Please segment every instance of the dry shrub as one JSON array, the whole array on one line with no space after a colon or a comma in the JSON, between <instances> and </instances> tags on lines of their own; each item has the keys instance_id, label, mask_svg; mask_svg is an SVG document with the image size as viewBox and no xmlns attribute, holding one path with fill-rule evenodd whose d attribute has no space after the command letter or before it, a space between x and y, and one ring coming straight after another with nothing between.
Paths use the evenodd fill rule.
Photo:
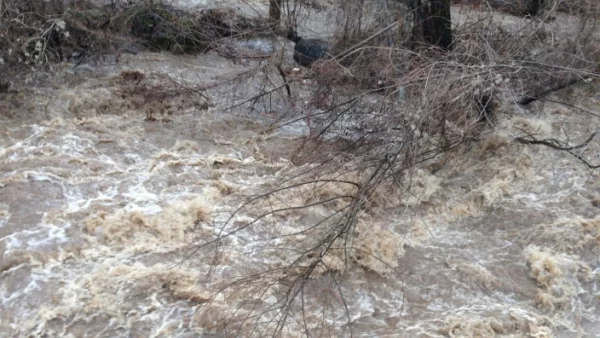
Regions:
<instances>
[{"instance_id":1,"label":"dry shrub","mask_svg":"<svg viewBox=\"0 0 600 338\"><path fill-rule=\"evenodd\" d=\"M61 0L40 1L28 0L9 0L2 3L2 12L0 16L0 56L5 64L13 70L15 65L25 65L43 69L51 68L54 63L68 60L77 61L70 58L74 52L80 56L84 53L91 54L110 50L112 38L103 35L99 30L101 24L106 20L109 12L102 12L98 9L93 7L87 2L77 2L75 7L71 7ZM90 12L82 12L86 10Z\"/></svg>"},{"instance_id":2,"label":"dry shrub","mask_svg":"<svg viewBox=\"0 0 600 338\"><path fill-rule=\"evenodd\" d=\"M383 50L365 49L346 68L333 60L328 60L316 66L318 88L315 92L313 103L318 101L325 110L314 117L316 136L323 136L329 133L344 135L350 139L353 153L360 156L370 154L376 157L397 153L399 147L408 147L428 157L476 135L481 128L476 122L484 107L480 103L487 94L486 104L492 107L493 83L499 81L492 71L459 64L454 55L445 56L433 50L414 55L411 51L400 48ZM402 152L409 164L416 160L412 151ZM328 101L322 105L323 91L329 91Z\"/></svg>"},{"instance_id":3,"label":"dry shrub","mask_svg":"<svg viewBox=\"0 0 600 338\"><path fill-rule=\"evenodd\" d=\"M581 14L594 16L598 16L600 13L600 2L593 0L556 0L555 4L558 11L574 14Z\"/></svg>"},{"instance_id":4,"label":"dry shrub","mask_svg":"<svg viewBox=\"0 0 600 338\"><path fill-rule=\"evenodd\" d=\"M40 1L28 0L8 0L0 3L0 69L5 76L10 67L19 64L41 68L49 68L56 62L69 61L78 64L84 61L101 59L103 54L112 54L118 59L120 52L136 53L142 45L157 50L165 50L177 53L194 53L203 52L220 47L225 37L244 37L266 35L271 33L265 23L257 19L242 16L229 9L210 9L198 12L179 10L167 5L148 0L140 1L129 7L114 4L105 6L94 5L92 1L78 1L67 3L61 0Z\"/></svg>"},{"instance_id":5,"label":"dry shrub","mask_svg":"<svg viewBox=\"0 0 600 338\"><path fill-rule=\"evenodd\" d=\"M359 88L369 90L381 89L390 83L393 79L398 79L402 73L403 62L398 61L409 57L407 53L389 48L376 46L361 48L350 54L338 59L333 59L318 61L311 67L312 73L320 75L315 77L318 84L322 87L341 86L348 87L352 90Z\"/></svg>"},{"instance_id":6,"label":"dry shrub","mask_svg":"<svg viewBox=\"0 0 600 338\"><path fill-rule=\"evenodd\" d=\"M362 41L366 38L390 25L399 19L399 15L404 10L405 6L401 1L386 1L382 2L374 1L351 0L342 2L340 12L336 19L337 34L337 48L341 51L354 45ZM396 41L397 36L395 30L389 30L379 35L373 39L371 45L389 44Z\"/></svg>"},{"instance_id":7,"label":"dry shrub","mask_svg":"<svg viewBox=\"0 0 600 338\"><path fill-rule=\"evenodd\" d=\"M493 120L493 115L500 101L527 102L588 77L596 77L598 65L596 61L600 56L600 42L595 30L595 21L586 16L577 21L572 33L557 25L548 25L538 20L525 20L513 25L504 24L489 13L479 12L472 19L460 23L454 30L455 41L451 52L445 53L434 48L415 50L406 49L403 40L392 40L378 36L355 48L334 53L342 57L317 62L312 68L317 84L311 103L321 111L315 114L317 135L322 136L331 133L350 135L355 140L353 150L367 147L364 153L386 154L392 146L383 146L399 139L402 144L412 137L422 151L425 138L432 137L429 143L437 144L437 149L443 149L475 137L482 128L474 122ZM380 26L370 22L360 22L360 15L350 11L356 21L348 21L338 36L338 47L355 44ZM347 4L354 12L360 9ZM434 146L428 153L435 153Z\"/></svg>"},{"instance_id":8,"label":"dry shrub","mask_svg":"<svg viewBox=\"0 0 600 338\"><path fill-rule=\"evenodd\" d=\"M348 261L386 276L396 272L396 255L402 252L401 241L394 241L394 233L379 228L375 236L365 236L368 226L363 220L391 209L408 211L427 204L439 188L439 182L425 170L417 170L439 160L439 156L466 143L485 139L484 132L493 128L500 105L538 97L576 79L597 76L597 63L600 46L591 17L581 18L570 33L563 27L533 19L515 20L508 24L491 13L480 11L468 20L459 23L454 31L455 42L451 51L445 52L433 47L408 49L403 28L383 31L386 26L385 16L369 16L374 8L356 0L344 2L337 38L332 58L315 63L308 75L316 85L311 88L309 103L294 101L311 119L313 128L310 141L296 155L305 159L302 166L278 176L278 184L261 195L252 197L237 211L255 218L238 227L235 231L247 230L262 223L266 218L292 222L295 226L285 234L286 240L260 238L260 244L269 243L294 253L283 273L289 282L284 289L285 301L279 323L285 323L289 312L294 312L293 302L314 277L335 278L348 270ZM542 284L553 285L561 271L552 271L551 260L544 261L532 256L532 275ZM507 187L499 184L490 194L474 193L474 203L491 204ZM323 143L342 137L346 145L322 156ZM486 154L506 145L510 140L503 138L482 146ZM466 272L484 280L493 281L482 269L467 267ZM381 198L381 186L393 192L400 198ZM311 222L293 218L299 211L312 215ZM353 176L351 183L339 183L347 176ZM539 298L541 304L548 303L543 296ZM392 248L380 252L373 248Z\"/></svg>"},{"instance_id":9,"label":"dry shrub","mask_svg":"<svg viewBox=\"0 0 600 338\"><path fill-rule=\"evenodd\" d=\"M46 1L24 0L3 1L0 7L0 46L2 62L11 63L12 61L27 62L33 64L44 64L51 59L62 59L60 45L61 41L65 32L65 22L61 20L64 10L63 1L58 0Z\"/></svg>"},{"instance_id":10,"label":"dry shrub","mask_svg":"<svg viewBox=\"0 0 600 338\"><path fill-rule=\"evenodd\" d=\"M562 13L590 15L597 16L600 12L600 3L594 0L505 0L451 0L454 5L468 5L480 9L490 7L497 11L500 11L517 16L524 16L531 15L541 17L548 14L552 14L556 11Z\"/></svg>"},{"instance_id":11,"label":"dry shrub","mask_svg":"<svg viewBox=\"0 0 600 338\"><path fill-rule=\"evenodd\" d=\"M208 9L197 12L188 12L165 5L142 4L131 8L120 14L115 20L115 28L125 34L129 31L149 47L158 50L169 50L176 53L183 53L204 52L215 48L222 44L222 39L230 36L243 37L266 35L270 33L268 26L260 20L239 15L232 9Z\"/></svg>"}]
</instances>

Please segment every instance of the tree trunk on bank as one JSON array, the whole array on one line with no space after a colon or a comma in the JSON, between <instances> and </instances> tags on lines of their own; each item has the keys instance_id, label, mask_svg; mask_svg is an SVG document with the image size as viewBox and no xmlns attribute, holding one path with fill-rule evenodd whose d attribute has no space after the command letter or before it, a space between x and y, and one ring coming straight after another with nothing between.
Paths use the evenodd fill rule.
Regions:
<instances>
[{"instance_id":1,"label":"tree trunk on bank","mask_svg":"<svg viewBox=\"0 0 600 338\"><path fill-rule=\"evenodd\" d=\"M524 15L534 17L539 15L541 10L543 6L543 0L529 0L529 2L525 10Z\"/></svg>"},{"instance_id":2,"label":"tree trunk on bank","mask_svg":"<svg viewBox=\"0 0 600 338\"><path fill-rule=\"evenodd\" d=\"M283 0L269 0L269 23L272 29L276 29L279 27L281 19L282 5Z\"/></svg>"},{"instance_id":3,"label":"tree trunk on bank","mask_svg":"<svg viewBox=\"0 0 600 338\"><path fill-rule=\"evenodd\" d=\"M451 23L450 4L450 0L404 0L412 17L412 35L411 40L416 43L422 43L437 46L445 50L450 50L453 40Z\"/></svg>"}]
</instances>

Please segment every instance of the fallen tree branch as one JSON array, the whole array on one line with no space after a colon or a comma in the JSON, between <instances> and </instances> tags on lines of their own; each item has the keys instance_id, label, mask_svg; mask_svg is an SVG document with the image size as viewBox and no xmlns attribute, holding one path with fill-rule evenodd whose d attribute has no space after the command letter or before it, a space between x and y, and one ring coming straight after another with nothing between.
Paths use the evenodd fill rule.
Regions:
<instances>
[{"instance_id":1,"label":"fallen tree branch","mask_svg":"<svg viewBox=\"0 0 600 338\"><path fill-rule=\"evenodd\" d=\"M599 117L600 119L600 115L592 112L586 109L571 104L566 102L556 100L546 99L539 99L543 101L543 102L547 102L559 104L575 109L583 113L597 117Z\"/></svg>"},{"instance_id":2,"label":"fallen tree branch","mask_svg":"<svg viewBox=\"0 0 600 338\"><path fill-rule=\"evenodd\" d=\"M535 93L531 95L527 95L519 100L518 104L522 105L526 105L535 101L539 100L545 96L578 83L584 79L574 76L567 80L568 81L561 82L542 91L538 93Z\"/></svg>"},{"instance_id":3,"label":"fallen tree branch","mask_svg":"<svg viewBox=\"0 0 600 338\"><path fill-rule=\"evenodd\" d=\"M529 145L536 144L543 145L559 151L565 151L572 155L586 165L589 169L595 169L600 168L600 165L595 165L590 163L579 154L572 151L574 150L582 148L586 146L595 138L599 131L597 130L589 136L584 142L578 145L570 146L569 144L552 138L539 140L532 135L528 135L523 137L517 137L515 140L520 143Z\"/></svg>"}]
</instances>

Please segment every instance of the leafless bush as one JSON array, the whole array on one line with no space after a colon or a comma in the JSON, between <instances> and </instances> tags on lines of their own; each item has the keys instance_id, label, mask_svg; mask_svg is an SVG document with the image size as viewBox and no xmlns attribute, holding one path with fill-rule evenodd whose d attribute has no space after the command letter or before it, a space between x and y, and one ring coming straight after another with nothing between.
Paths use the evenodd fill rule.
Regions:
<instances>
[{"instance_id":1,"label":"leafless bush","mask_svg":"<svg viewBox=\"0 0 600 338\"><path fill-rule=\"evenodd\" d=\"M210 9L198 12L183 11L167 5L160 1L141 1L129 6L114 4L100 7L89 1L77 1L65 5L64 1L54 0L48 1L8 0L3 2L0 11L0 45L2 64L9 65L24 65L45 68L55 63L69 60L78 64L86 60L98 58L105 54L115 54L118 60L118 55L123 52L135 52L140 48L131 48L132 44L144 45L148 48L169 51L176 53L199 53L214 49L218 49L226 53L222 39L230 37L246 37L272 34L268 26L260 20L239 15L232 10L222 9Z\"/></svg>"},{"instance_id":2,"label":"leafless bush","mask_svg":"<svg viewBox=\"0 0 600 338\"><path fill-rule=\"evenodd\" d=\"M556 11L561 12L575 14L597 15L600 11L599 5L596 1L590 0L451 0L454 5L468 5L480 9L489 6L496 10L519 16L526 15L530 15L534 16L549 12L551 13Z\"/></svg>"},{"instance_id":3,"label":"leafless bush","mask_svg":"<svg viewBox=\"0 0 600 338\"><path fill-rule=\"evenodd\" d=\"M402 27L395 26L399 19L399 13L406 13L406 6L400 1L384 1L380 2L360 1L346 1L342 3L342 8L336 18L336 40L337 48L340 52L357 44L370 37L369 42L369 46L386 46L397 45L403 40L408 37L398 32Z\"/></svg>"},{"instance_id":4,"label":"leafless bush","mask_svg":"<svg viewBox=\"0 0 600 338\"><path fill-rule=\"evenodd\" d=\"M572 1L564 0L558 0L554 2L557 10L562 11L567 13L578 14L591 15L598 16L600 13L600 5L597 1L589 0L570 0Z\"/></svg>"},{"instance_id":5,"label":"leafless bush","mask_svg":"<svg viewBox=\"0 0 600 338\"><path fill-rule=\"evenodd\" d=\"M50 59L61 59L60 50L57 48L62 35L66 33L65 28L65 22L61 20L64 10L63 1L44 1L11 0L3 1L0 11L0 49L4 53L0 56L4 63L9 63L14 59L34 65L43 65Z\"/></svg>"}]
</instances>

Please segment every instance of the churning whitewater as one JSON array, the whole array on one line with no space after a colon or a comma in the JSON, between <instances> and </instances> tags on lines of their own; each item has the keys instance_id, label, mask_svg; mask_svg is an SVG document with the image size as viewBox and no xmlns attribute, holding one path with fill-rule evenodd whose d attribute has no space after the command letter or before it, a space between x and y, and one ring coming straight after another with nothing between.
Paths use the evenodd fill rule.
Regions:
<instances>
[{"instance_id":1,"label":"churning whitewater","mask_svg":"<svg viewBox=\"0 0 600 338\"><path fill-rule=\"evenodd\" d=\"M242 207L249 197L272 191L318 164L293 159L307 135L303 120L282 129L270 128L275 118L266 107L245 115L231 108L262 87L251 77L239 89L207 86L218 78L244 72L245 66L210 53L191 57L144 52L123 56L118 64L56 69L54 73L33 76L27 91L6 94L0 109L0 337L256 337L265 335L279 324L282 293L290 283L288 267L306 244L315 244L345 201L335 197L353 194L357 177L344 173L328 173L337 180L279 191L250 208ZM483 141L465 144L411 171L405 179L406 192L380 186L366 204L368 210L358 218L352 254L336 241L317 267L296 263L297 270L315 268L281 330L282 337L600 337L600 174L569 154L546 147L515 142L515 137L528 133L558 139L570 136L574 145L583 142L600 124L581 111L600 115L599 84L590 81L553 95L572 104L544 103L535 112L504 106L495 127ZM173 95L159 105L143 89L192 87L200 83L210 90L196 98ZM600 148L592 141L583 153L597 162ZM328 199L332 200L306 209L297 207Z\"/></svg>"}]
</instances>

